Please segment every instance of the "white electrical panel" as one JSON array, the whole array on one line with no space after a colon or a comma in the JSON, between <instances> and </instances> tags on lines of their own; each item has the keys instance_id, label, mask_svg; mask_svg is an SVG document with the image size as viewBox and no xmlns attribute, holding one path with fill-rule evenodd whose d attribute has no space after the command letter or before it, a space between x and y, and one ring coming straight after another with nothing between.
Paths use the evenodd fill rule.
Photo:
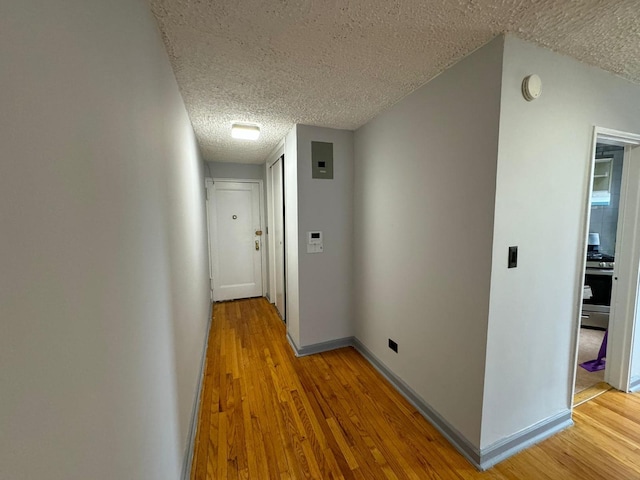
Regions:
<instances>
[{"instance_id":1,"label":"white electrical panel","mask_svg":"<svg viewBox=\"0 0 640 480\"><path fill-rule=\"evenodd\" d=\"M307 253L323 253L323 237L322 232L318 231L313 231L311 232L307 232L308 236L307 241Z\"/></svg>"}]
</instances>

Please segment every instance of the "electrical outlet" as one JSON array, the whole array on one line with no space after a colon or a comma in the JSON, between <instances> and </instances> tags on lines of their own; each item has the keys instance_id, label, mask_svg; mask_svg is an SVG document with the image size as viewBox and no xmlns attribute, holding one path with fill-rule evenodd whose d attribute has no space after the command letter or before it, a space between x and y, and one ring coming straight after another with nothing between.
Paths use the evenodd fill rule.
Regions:
<instances>
[{"instance_id":1,"label":"electrical outlet","mask_svg":"<svg viewBox=\"0 0 640 480\"><path fill-rule=\"evenodd\" d=\"M398 353L398 344L394 341L392 339L388 339L388 344L389 348L393 350L394 352Z\"/></svg>"}]
</instances>

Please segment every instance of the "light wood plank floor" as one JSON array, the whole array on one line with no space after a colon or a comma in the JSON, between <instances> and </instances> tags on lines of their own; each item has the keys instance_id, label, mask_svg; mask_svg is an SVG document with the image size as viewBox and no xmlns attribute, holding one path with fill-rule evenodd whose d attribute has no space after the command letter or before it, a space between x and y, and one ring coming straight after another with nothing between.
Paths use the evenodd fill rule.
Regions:
<instances>
[{"instance_id":1,"label":"light wood plank floor","mask_svg":"<svg viewBox=\"0 0 640 480\"><path fill-rule=\"evenodd\" d=\"M376 371L352 347L297 359L286 342L284 325L264 298L215 304L208 352L191 479L303 479L545 479L640 479L640 397L612 391L574 409L575 426L505 461L486 472L478 472Z\"/></svg>"}]
</instances>

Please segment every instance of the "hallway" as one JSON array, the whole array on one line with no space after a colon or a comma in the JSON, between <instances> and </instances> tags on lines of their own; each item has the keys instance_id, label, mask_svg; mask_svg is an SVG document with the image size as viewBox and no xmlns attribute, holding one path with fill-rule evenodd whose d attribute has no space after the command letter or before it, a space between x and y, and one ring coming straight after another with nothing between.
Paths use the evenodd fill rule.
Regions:
<instances>
[{"instance_id":1,"label":"hallway","mask_svg":"<svg viewBox=\"0 0 640 480\"><path fill-rule=\"evenodd\" d=\"M610 392L574 410L575 426L483 473L477 471L353 349L349 348L296 359L286 341L284 325L264 298L215 304L209 344L201 409L191 479L253 478L343 478L376 479L380 478L487 479L569 479L636 478L640 475L637 451L640 441L640 396Z\"/></svg>"}]
</instances>

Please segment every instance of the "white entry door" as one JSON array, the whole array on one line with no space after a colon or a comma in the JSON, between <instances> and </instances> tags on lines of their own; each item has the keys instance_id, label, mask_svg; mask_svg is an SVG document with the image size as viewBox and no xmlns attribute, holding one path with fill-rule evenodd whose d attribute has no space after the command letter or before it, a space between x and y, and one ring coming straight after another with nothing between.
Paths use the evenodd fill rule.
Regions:
<instances>
[{"instance_id":1,"label":"white entry door","mask_svg":"<svg viewBox=\"0 0 640 480\"><path fill-rule=\"evenodd\" d=\"M282 319L285 320L285 256L284 233L284 217L283 160L281 156L270 168L273 197L273 240L275 244L275 305Z\"/></svg>"},{"instance_id":2,"label":"white entry door","mask_svg":"<svg viewBox=\"0 0 640 480\"><path fill-rule=\"evenodd\" d=\"M216 180L213 186L213 194L211 200L211 252L213 283L213 296L216 301L262 296L262 240L260 183L224 181Z\"/></svg>"}]
</instances>

